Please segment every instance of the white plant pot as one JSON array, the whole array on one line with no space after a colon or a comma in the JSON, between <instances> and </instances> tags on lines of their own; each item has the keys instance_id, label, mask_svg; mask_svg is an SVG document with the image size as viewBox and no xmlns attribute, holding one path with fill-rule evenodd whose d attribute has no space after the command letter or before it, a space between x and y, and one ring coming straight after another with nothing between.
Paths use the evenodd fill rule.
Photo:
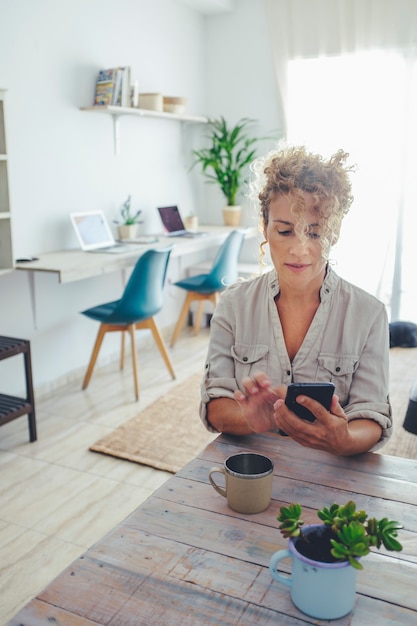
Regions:
<instances>
[{"instance_id":1,"label":"white plant pot","mask_svg":"<svg viewBox=\"0 0 417 626\"><path fill-rule=\"evenodd\" d=\"M188 216L184 218L184 223L185 227L187 230L196 231L198 230L198 217L196 216Z\"/></svg>"},{"instance_id":2,"label":"white plant pot","mask_svg":"<svg viewBox=\"0 0 417 626\"><path fill-rule=\"evenodd\" d=\"M138 224L132 224L130 225L119 225L118 228L118 235L119 239L123 240L124 239L132 239L136 237L137 235Z\"/></svg>"},{"instance_id":3,"label":"white plant pot","mask_svg":"<svg viewBox=\"0 0 417 626\"><path fill-rule=\"evenodd\" d=\"M223 212L223 218L225 226L239 226L241 218L241 208L238 204L233 206L228 206L224 207Z\"/></svg>"}]
</instances>

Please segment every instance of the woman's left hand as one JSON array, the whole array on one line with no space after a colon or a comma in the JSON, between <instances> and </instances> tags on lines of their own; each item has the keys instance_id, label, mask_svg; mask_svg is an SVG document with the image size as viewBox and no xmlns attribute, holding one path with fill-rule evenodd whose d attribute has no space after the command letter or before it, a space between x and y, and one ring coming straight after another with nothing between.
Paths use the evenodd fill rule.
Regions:
<instances>
[{"instance_id":1,"label":"woman's left hand","mask_svg":"<svg viewBox=\"0 0 417 626\"><path fill-rule=\"evenodd\" d=\"M279 399L275 402L273 415L276 426L301 445L339 455L349 454L351 444L348 420L339 402L338 396L334 394L329 412L317 401L307 396L298 396L297 401L311 411L317 419L312 423L300 418L285 405L284 400Z\"/></svg>"}]
</instances>

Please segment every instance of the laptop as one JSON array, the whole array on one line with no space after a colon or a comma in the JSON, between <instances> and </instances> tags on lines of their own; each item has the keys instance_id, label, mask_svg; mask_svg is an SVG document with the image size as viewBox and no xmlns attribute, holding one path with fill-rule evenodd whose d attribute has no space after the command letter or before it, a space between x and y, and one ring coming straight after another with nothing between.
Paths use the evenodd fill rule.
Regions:
<instances>
[{"instance_id":1,"label":"laptop","mask_svg":"<svg viewBox=\"0 0 417 626\"><path fill-rule=\"evenodd\" d=\"M78 212L70 214L70 218L78 240L82 250L89 252L96 252L117 254L131 251L141 246L128 243L117 243L114 238L106 218L101 210L89 212Z\"/></svg>"},{"instance_id":2,"label":"laptop","mask_svg":"<svg viewBox=\"0 0 417 626\"><path fill-rule=\"evenodd\" d=\"M186 229L177 206L173 205L174 206L158 207L158 211L160 215L164 228L164 235L168 237L175 237L179 236L188 237L196 237L208 234L207 232L201 231L191 231Z\"/></svg>"}]
</instances>

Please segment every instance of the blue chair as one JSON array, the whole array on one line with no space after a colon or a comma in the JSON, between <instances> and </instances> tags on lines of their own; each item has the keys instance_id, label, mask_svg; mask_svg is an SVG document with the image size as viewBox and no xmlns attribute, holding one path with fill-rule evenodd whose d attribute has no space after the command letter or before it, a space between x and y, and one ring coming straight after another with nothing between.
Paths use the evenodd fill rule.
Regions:
<instances>
[{"instance_id":1,"label":"blue chair","mask_svg":"<svg viewBox=\"0 0 417 626\"><path fill-rule=\"evenodd\" d=\"M219 249L212 266L210 273L192 276L179 281L174 284L188 292L171 340L171 348L175 345L183 326L191 304L194 300L199 302L194 328L194 333L198 334L200 328L202 315L203 311L204 301L211 301L214 309L217 304L220 294L226 287L237 279L238 275L238 259L244 238L245 232L243 231L234 230L229 234L227 238Z\"/></svg>"},{"instance_id":2,"label":"blue chair","mask_svg":"<svg viewBox=\"0 0 417 626\"><path fill-rule=\"evenodd\" d=\"M82 311L82 314L96 321L101 322L92 354L83 383L82 389L86 389L89 383L98 354L104 337L107 332L122 331L120 369L123 369L125 346L124 340L125 332L129 333L131 340L132 358L136 401L139 399L139 391L135 337L135 329L150 329L167 367L174 380L176 376L162 337L154 319L155 315L159 312L163 304L163 288L172 247L163 249L149 250L138 259L123 293L121 299L107 303Z\"/></svg>"}]
</instances>

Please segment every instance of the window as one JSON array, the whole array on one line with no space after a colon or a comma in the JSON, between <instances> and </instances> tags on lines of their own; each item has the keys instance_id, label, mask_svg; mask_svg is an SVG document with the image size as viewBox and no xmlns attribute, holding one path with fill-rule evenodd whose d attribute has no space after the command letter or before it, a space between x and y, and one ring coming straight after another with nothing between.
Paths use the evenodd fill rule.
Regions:
<instances>
[{"instance_id":1,"label":"window","mask_svg":"<svg viewBox=\"0 0 417 626\"><path fill-rule=\"evenodd\" d=\"M414 277L417 264L417 242L414 236L414 213L417 209L417 151L417 63L408 56L398 52L368 51L340 56L288 61L287 135L289 143L305 144L311 149L328 156L340 148L350 153L350 162L357 164L357 172L352 175L354 202L343 223L340 242L331 251L331 261L340 275L377 296L386 304L391 319L408 319L417 322L417 289Z\"/></svg>"}]
</instances>

